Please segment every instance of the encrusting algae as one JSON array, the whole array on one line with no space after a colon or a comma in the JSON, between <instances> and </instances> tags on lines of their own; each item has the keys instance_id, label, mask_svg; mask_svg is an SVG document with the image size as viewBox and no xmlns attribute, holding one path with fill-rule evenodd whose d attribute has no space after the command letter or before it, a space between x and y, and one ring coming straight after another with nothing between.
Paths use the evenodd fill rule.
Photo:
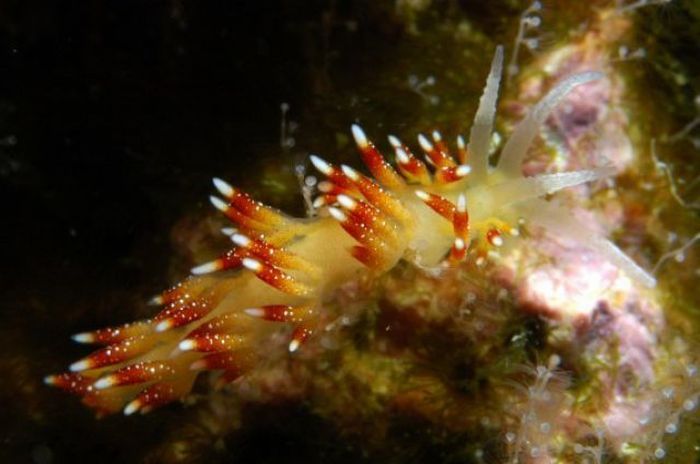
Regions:
<instances>
[{"instance_id":1,"label":"encrusting algae","mask_svg":"<svg viewBox=\"0 0 700 464\"><path fill-rule=\"evenodd\" d=\"M70 373L48 376L46 382L82 396L84 403L104 414L124 408L124 413L145 412L186 395L200 370L223 370L223 378L230 382L255 368L256 360L277 327L269 321L289 324L294 327L288 349L294 353L308 337L321 330L323 303L340 285L356 278L366 268L378 274L393 268L402 258L422 267L451 266L466 260L480 266L524 227L545 227L552 233L573 238L602 255L640 283L652 287L655 281L611 242L588 231L556 204L542 197L568 187L604 178L613 172L609 167L525 177L521 173L521 163L539 128L558 102L572 89L602 77L595 71L569 76L552 89L517 126L504 147L497 166L490 166L488 153L503 62L503 50L498 47L467 144L459 136L455 159L437 131L432 134L432 141L420 134L418 141L428 164L414 156L408 146L392 135L389 140L395 151L398 171L391 167L357 124L351 129L363 159L375 179L367 177L347 166L335 167L312 154L311 163L327 177L315 205L322 208L321 218L294 219L252 200L248 195L215 178L213 182L223 198L211 196L212 204L237 225L236 231L228 231L235 246L218 259L192 269L193 276L153 300L165 308L152 319L76 335L77 342L105 345L99 350L70 366Z\"/></svg>"}]
</instances>

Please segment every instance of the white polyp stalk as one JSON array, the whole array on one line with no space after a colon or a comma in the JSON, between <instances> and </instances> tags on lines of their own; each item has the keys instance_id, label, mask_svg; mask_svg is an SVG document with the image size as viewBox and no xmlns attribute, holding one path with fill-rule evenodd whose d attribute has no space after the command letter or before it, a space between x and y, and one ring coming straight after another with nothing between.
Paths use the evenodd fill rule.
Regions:
<instances>
[{"instance_id":1,"label":"white polyp stalk","mask_svg":"<svg viewBox=\"0 0 700 464\"><path fill-rule=\"evenodd\" d=\"M503 63L503 47L498 45L492 62L491 67L483 93L480 99L479 104L470 133L468 147L468 151L472 168L473 177L478 180L482 178L486 175L488 168L488 155L492 129L496 112L496 106L498 98L499 85L501 79Z\"/></svg>"},{"instance_id":2,"label":"white polyp stalk","mask_svg":"<svg viewBox=\"0 0 700 464\"><path fill-rule=\"evenodd\" d=\"M532 141L538 133L541 125L555 107L571 90L580 85L602 78L604 74L597 72L586 72L570 76L559 83L531 109L529 113L517 126L503 148L497 169L509 176L513 177L521 175L522 163Z\"/></svg>"}]
</instances>

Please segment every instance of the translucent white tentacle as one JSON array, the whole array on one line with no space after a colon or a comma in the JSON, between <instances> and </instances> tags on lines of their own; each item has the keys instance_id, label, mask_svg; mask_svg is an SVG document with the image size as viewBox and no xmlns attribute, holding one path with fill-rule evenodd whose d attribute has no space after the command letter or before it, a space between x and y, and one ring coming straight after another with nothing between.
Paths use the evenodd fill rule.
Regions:
<instances>
[{"instance_id":1,"label":"translucent white tentacle","mask_svg":"<svg viewBox=\"0 0 700 464\"><path fill-rule=\"evenodd\" d=\"M593 169L542 175L532 177L509 180L493 186L488 187L490 201L494 208L539 197L550 194L562 189L613 175L616 170L612 167L602 167Z\"/></svg>"},{"instance_id":2,"label":"translucent white tentacle","mask_svg":"<svg viewBox=\"0 0 700 464\"><path fill-rule=\"evenodd\" d=\"M521 166L524 158L532 141L537 134L540 126L559 102L576 86L602 78L604 74L597 72L586 72L570 76L558 84L543 98L533 107L529 113L517 126L504 147L498 164L496 168L512 178L521 175Z\"/></svg>"},{"instance_id":3,"label":"translucent white tentacle","mask_svg":"<svg viewBox=\"0 0 700 464\"><path fill-rule=\"evenodd\" d=\"M491 64L491 69L471 128L468 146L469 162L472 168L472 179L478 181L484 177L487 173L488 167L488 156L491 134L496 111L496 106L503 65L503 46L498 46Z\"/></svg>"},{"instance_id":4,"label":"translucent white tentacle","mask_svg":"<svg viewBox=\"0 0 700 464\"><path fill-rule=\"evenodd\" d=\"M647 287L654 287L657 281L614 244L610 241L597 235L580 223L565 210L554 203L539 199L534 199L522 205L528 209L528 219L534 223L546 228L550 233L567 237L576 240L586 247L598 253L627 274L627 276Z\"/></svg>"}]
</instances>

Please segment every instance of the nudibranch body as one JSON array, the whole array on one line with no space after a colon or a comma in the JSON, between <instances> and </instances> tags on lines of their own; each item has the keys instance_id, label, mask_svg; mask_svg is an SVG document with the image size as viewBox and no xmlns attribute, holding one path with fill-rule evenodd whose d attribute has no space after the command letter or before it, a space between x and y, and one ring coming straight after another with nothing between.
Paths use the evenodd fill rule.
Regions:
<instances>
[{"instance_id":1,"label":"nudibranch body","mask_svg":"<svg viewBox=\"0 0 700 464\"><path fill-rule=\"evenodd\" d=\"M70 373L48 376L45 382L81 396L84 403L101 413L146 411L186 396L199 372L206 370L222 371L221 382L230 382L254 370L282 323L292 328L287 351L296 352L308 337L323 330L324 304L339 286L369 271L378 275L394 267L402 259L423 267L451 266L463 263L480 266L519 233L520 227L544 227L552 233L568 236L599 253L641 284L653 286L655 281L611 242L588 231L554 202L542 198L555 191L612 175L610 167L525 177L520 168L530 145L550 112L573 88L601 77L597 72L586 72L564 79L541 100L518 125L506 143L495 167L488 160L504 52L498 47L467 143L459 136L454 157L438 132L417 138L427 163L417 158L396 136L388 137L396 158L396 169L388 163L358 125L352 126L352 133L371 178L347 166L334 166L312 154L311 163L328 179L319 184L320 196L314 201L320 215L309 219L292 218L264 205L220 179L213 179L220 196L211 197L212 204L237 225L235 229L225 229L235 246L214 261L195 267L190 278L153 299L164 308L152 319L76 335L74 340L104 347L70 366Z\"/></svg>"}]
</instances>

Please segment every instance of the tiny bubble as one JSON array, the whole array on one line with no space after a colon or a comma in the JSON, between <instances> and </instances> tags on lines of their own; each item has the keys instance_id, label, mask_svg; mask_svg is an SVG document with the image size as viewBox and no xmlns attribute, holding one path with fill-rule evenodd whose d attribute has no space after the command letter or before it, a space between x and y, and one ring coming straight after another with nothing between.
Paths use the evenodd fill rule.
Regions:
<instances>
[{"instance_id":1,"label":"tiny bubble","mask_svg":"<svg viewBox=\"0 0 700 464\"><path fill-rule=\"evenodd\" d=\"M633 57L636 58L645 58L646 56L646 50L643 48L639 48L633 53Z\"/></svg>"},{"instance_id":2,"label":"tiny bubble","mask_svg":"<svg viewBox=\"0 0 700 464\"><path fill-rule=\"evenodd\" d=\"M657 448L654 452L654 454L655 458L660 459L664 458L666 454L665 450L662 448Z\"/></svg>"},{"instance_id":3,"label":"tiny bubble","mask_svg":"<svg viewBox=\"0 0 700 464\"><path fill-rule=\"evenodd\" d=\"M507 432L505 436L507 442L509 443L513 443L515 439L515 434L512 432Z\"/></svg>"},{"instance_id":4,"label":"tiny bubble","mask_svg":"<svg viewBox=\"0 0 700 464\"><path fill-rule=\"evenodd\" d=\"M47 445L42 444L34 447L31 452L32 456L32 462L36 464L51 464L54 460L53 452L51 450Z\"/></svg>"},{"instance_id":5,"label":"tiny bubble","mask_svg":"<svg viewBox=\"0 0 700 464\"><path fill-rule=\"evenodd\" d=\"M561 359L559 355L555 354L554 354L552 355L551 355L548 361L548 365L550 370L555 368L558 367L561 362Z\"/></svg>"},{"instance_id":6,"label":"tiny bubble","mask_svg":"<svg viewBox=\"0 0 700 464\"><path fill-rule=\"evenodd\" d=\"M696 406L697 405L695 400L691 399L687 399L683 404L683 406L684 410L688 411L692 411Z\"/></svg>"},{"instance_id":7,"label":"tiny bubble","mask_svg":"<svg viewBox=\"0 0 700 464\"><path fill-rule=\"evenodd\" d=\"M503 300L507 298L508 296L508 291L504 288L500 288L497 295L497 300Z\"/></svg>"},{"instance_id":8,"label":"tiny bubble","mask_svg":"<svg viewBox=\"0 0 700 464\"><path fill-rule=\"evenodd\" d=\"M669 434L673 434L677 432L678 429L676 424L674 423L670 423L665 426L665 432Z\"/></svg>"},{"instance_id":9,"label":"tiny bubble","mask_svg":"<svg viewBox=\"0 0 700 464\"><path fill-rule=\"evenodd\" d=\"M539 27L541 23L541 18L537 16L529 16L524 19L524 22L527 26L535 28Z\"/></svg>"}]
</instances>

